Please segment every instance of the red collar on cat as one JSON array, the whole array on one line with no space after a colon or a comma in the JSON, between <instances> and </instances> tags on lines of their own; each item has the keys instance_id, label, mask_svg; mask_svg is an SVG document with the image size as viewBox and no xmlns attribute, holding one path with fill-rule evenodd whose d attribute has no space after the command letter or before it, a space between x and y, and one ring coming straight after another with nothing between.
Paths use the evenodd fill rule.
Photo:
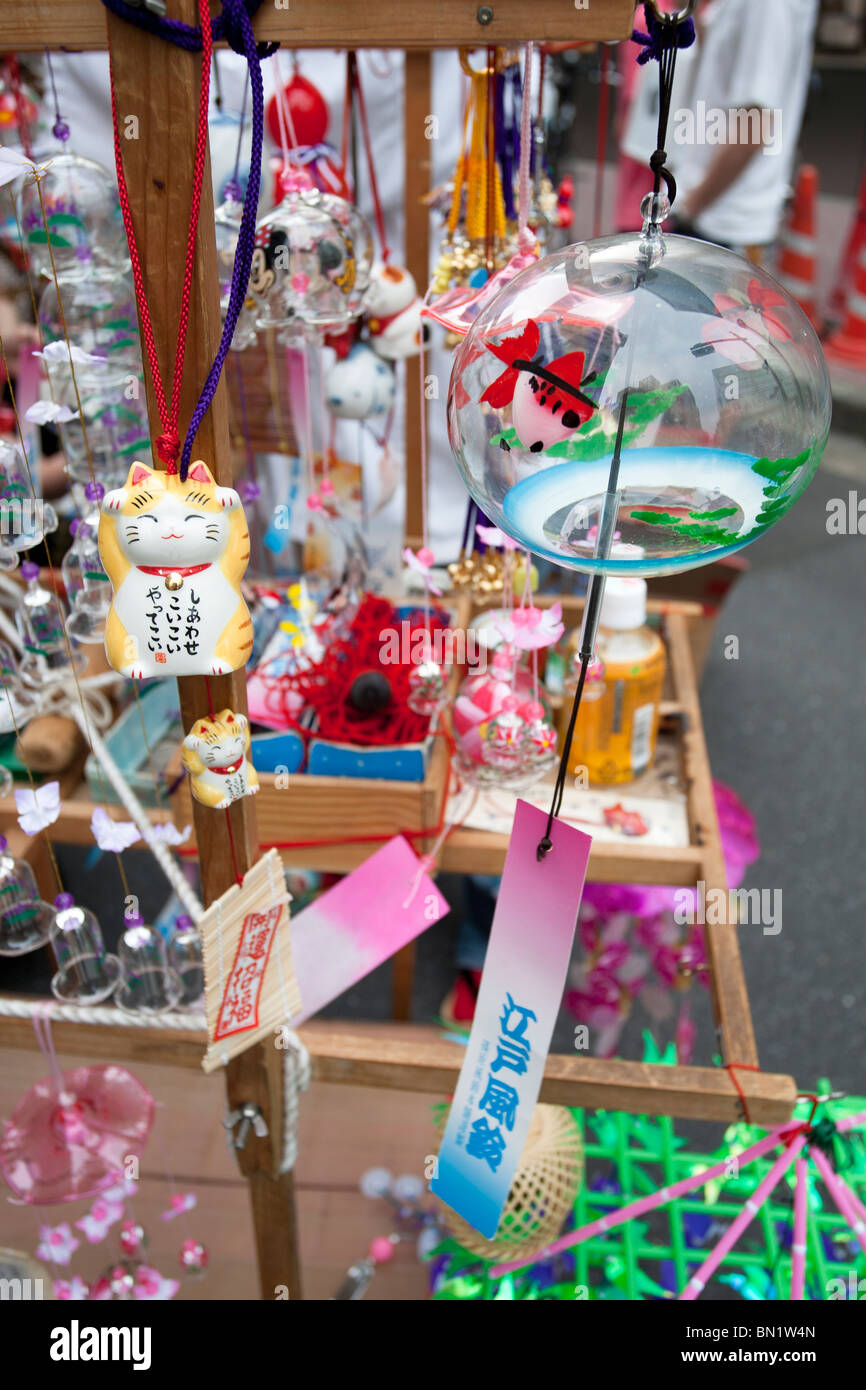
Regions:
<instances>
[{"instance_id":1,"label":"red collar on cat","mask_svg":"<svg viewBox=\"0 0 866 1390\"><path fill-rule=\"evenodd\" d=\"M175 574L185 577L199 573L210 567L212 562L206 562L201 564L190 566L167 565L159 566L150 566L142 565L136 566L140 571L149 574L164 577Z\"/></svg>"},{"instance_id":2,"label":"red collar on cat","mask_svg":"<svg viewBox=\"0 0 866 1390\"><path fill-rule=\"evenodd\" d=\"M206 765L206 770L221 775L228 775L237 772L241 765L245 756L241 754L236 761L231 764L223 766L214 766Z\"/></svg>"}]
</instances>

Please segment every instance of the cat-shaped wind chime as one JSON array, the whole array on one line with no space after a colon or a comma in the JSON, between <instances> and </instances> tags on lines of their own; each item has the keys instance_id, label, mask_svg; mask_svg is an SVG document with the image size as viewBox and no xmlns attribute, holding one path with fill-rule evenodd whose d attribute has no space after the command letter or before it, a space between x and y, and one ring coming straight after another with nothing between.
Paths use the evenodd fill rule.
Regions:
<instances>
[{"instance_id":1,"label":"cat-shaped wind chime","mask_svg":"<svg viewBox=\"0 0 866 1390\"><path fill-rule=\"evenodd\" d=\"M125 486L107 493L103 499L98 538L101 560L113 587L113 599L106 623L105 643L108 660L115 670L130 678L224 674L244 667L253 646L252 622L239 586L249 560L249 532L239 496L235 489L218 486L204 462L192 463L184 483L178 474L152 469L139 462L132 463Z\"/></svg>"}]
</instances>

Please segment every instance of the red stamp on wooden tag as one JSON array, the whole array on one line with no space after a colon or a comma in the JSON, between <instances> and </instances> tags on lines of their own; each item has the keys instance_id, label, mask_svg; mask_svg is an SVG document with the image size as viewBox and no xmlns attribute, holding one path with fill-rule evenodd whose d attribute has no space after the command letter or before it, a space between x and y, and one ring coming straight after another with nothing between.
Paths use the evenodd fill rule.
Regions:
<instances>
[{"instance_id":1,"label":"red stamp on wooden tag","mask_svg":"<svg viewBox=\"0 0 866 1390\"><path fill-rule=\"evenodd\" d=\"M257 1027L260 995L271 950L284 905L278 904L267 912L254 912L245 917L242 928L235 959L223 996L213 1041Z\"/></svg>"}]
</instances>

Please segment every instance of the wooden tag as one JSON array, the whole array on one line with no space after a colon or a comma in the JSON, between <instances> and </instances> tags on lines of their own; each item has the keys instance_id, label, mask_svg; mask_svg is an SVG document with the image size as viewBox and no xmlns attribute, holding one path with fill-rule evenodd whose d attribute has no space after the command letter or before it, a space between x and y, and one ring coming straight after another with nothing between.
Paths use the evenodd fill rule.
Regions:
<instances>
[{"instance_id":1,"label":"wooden tag","mask_svg":"<svg viewBox=\"0 0 866 1390\"><path fill-rule=\"evenodd\" d=\"M210 1042L202 1064L205 1072L212 1072L297 1015L302 1005L291 953L289 895L287 891L279 852L271 849L245 874L242 885L234 885L210 906L198 924L203 944L206 1016Z\"/></svg>"}]
</instances>

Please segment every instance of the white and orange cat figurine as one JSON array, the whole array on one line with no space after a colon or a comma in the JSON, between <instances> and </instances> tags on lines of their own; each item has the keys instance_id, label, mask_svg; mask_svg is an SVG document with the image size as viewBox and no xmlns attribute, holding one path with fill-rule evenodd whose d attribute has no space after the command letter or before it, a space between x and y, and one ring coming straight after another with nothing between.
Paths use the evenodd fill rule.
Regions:
<instances>
[{"instance_id":1,"label":"white and orange cat figurine","mask_svg":"<svg viewBox=\"0 0 866 1390\"><path fill-rule=\"evenodd\" d=\"M105 649L112 668L130 678L221 674L243 668L253 647L253 626L239 586L249 560L249 533L239 495L234 489L218 486L203 461L192 462L185 482L175 475L134 462L123 487L107 492L103 500L98 535L99 552L114 593L105 628Z\"/></svg>"},{"instance_id":2,"label":"white and orange cat figurine","mask_svg":"<svg viewBox=\"0 0 866 1390\"><path fill-rule=\"evenodd\" d=\"M215 809L222 809L244 796L253 795L259 791L259 779L249 757L250 741L249 721L246 716L224 708L217 716L198 719L184 740L182 751L182 762L190 777L191 794L201 803Z\"/></svg>"}]
</instances>

